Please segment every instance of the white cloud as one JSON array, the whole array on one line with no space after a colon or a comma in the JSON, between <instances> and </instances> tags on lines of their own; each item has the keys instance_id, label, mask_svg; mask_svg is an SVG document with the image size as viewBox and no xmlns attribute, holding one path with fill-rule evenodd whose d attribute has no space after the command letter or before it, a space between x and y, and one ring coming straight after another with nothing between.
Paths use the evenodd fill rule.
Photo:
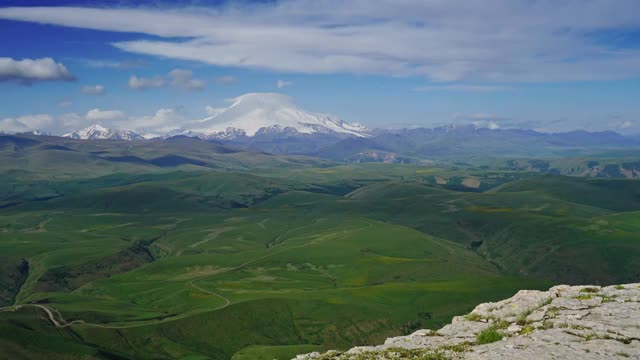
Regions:
<instances>
[{"instance_id":1,"label":"white cloud","mask_svg":"<svg viewBox=\"0 0 640 360\"><path fill-rule=\"evenodd\" d=\"M63 100L57 103L58 107L64 108L65 107L69 107L73 105L73 102L69 100Z\"/></svg>"},{"instance_id":2,"label":"white cloud","mask_svg":"<svg viewBox=\"0 0 640 360\"><path fill-rule=\"evenodd\" d=\"M229 85L234 84L237 80L235 77L231 76L223 76L215 79L216 83L217 83L220 85Z\"/></svg>"},{"instance_id":3,"label":"white cloud","mask_svg":"<svg viewBox=\"0 0 640 360\"><path fill-rule=\"evenodd\" d=\"M88 67L97 68L107 68L124 70L136 68L141 68L145 66L146 62L142 60L125 60L121 61L105 60L87 59L83 61Z\"/></svg>"},{"instance_id":4,"label":"white cloud","mask_svg":"<svg viewBox=\"0 0 640 360\"><path fill-rule=\"evenodd\" d=\"M84 86L80 89L83 94L92 95L101 95L105 94L105 87L102 85L91 85L93 86L86 85L88 86Z\"/></svg>"},{"instance_id":5,"label":"white cloud","mask_svg":"<svg viewBox=\"0 0 640 360\"><path fill-rule=\"evenodd\" d=\"M183 90L201 90L206 86L206 82L203 80L193 78L193 73L191 70L183 69L174 69L164 76L157 76L150 78L137 77L136 75L130 77L128 84L130 88L135 89L160 88L160 87L169 86Z\"/></svg>"},{"instance_id":6,"label":"white cloud","mask_svg":"<svg viewBox=\"0 0 640 360\"><path fill-rule=\"evenodd\" d=\"M276 85L278 89L280 89L293 85L293 82L282 80L277 80Z\"/></svg>"},{"instance_id":7,"label":"white cloud","mask_svg":"<svg viewBox=\"0 0 640 360\"><path fill-rule=\"evenodd\" d=\"M226 7L173 9L149 8L12 7L0 9L0 18L61 25L99 30L148 34L161 38L114 42L117 48L133 53L196 61L216 65L289 72L377 74L397 76L416 75L442 82L528 82L621 79L640 76L640 48L612 48L596 36L599 31L623 31L640 27L640 4L635 0L557 0L489 0L480 2L461 0L379 0L374 3L364 0L298 0L246 6L232 2Z\"/></svg>"},{"instance_id":8,"label":"white cloud","mask_svg":"<svg viewBox=\"0 0 640 360\"><path fill-rule=\"evenodd\" d=\"M55 135L69 133L96 123L109 128L132 130L146 137L162 136L173 130L180 128L188 120L175 109L169 108L158 109L153 115L137 116L132 116L118 110L104 110L96 108L90 110L83 114L69 113L56 116L45 114L29 115L0 119L0 131L7 133L25 132L38 130Z\"/></svg>"},{"instance_id":9,"label":"white cloud","mask_svg":"<svg viewBox=\"0 0 640 360\"><path fill-rule=\"evenodd\" d=\"M156 88L165 86L165 81L163 77L144 78L133 75L129 78L128 85L131 89L139 89Z\"/></svg>"},{"instance_id":10,"label":"white cloud","mask_svg":"<svg viewBox=\"0 0 640 360\"><path fill-rule=\"evenodd\" d=\"M14 118L8 118L0 119L0 130L9 133L26 132L36 130L42 130L49 129L55 120L52 116L45 114L37 114L35 115L27 115Z\"/></svg>"},{"instance_id":11,"label":"white cloud","mask_svg":"<svg viewBox=\"0 0 640 360\"><path fill-rule=\"evenodd\" d=\"M19 119L15 118L5 118L0 120L0 133L15 133L26 132L31 130L26 124L22 123Z\"/></svg>"},{"instance_id":12,"label":"white cloud","mask_svg":"<svg viewBox=\"0 0 640 360\"><path fill-rule=\"evenodd\" d=\"M110 110L92 109L82 116L83 125L75 125L69 131L84 127L93 123L97 123L108 128L131 130L145 137L149 138L163 136L170 132L179 128L188 120L175 109L171 108L161 108L151 115L135 116L130 115L118 110Z\"/></svg>"},{"instance_id":13,"label":"white cloud","mask_svg":"<svg viewBox=\"0 0 640 360\"><path fill-rule=\"evenodd\" d=\"M174 69L167 75L171 82L171 86L184 90L200 90L205 87L205 83L203 80L195 79L193 78L193 74L191 70L181 69Z\"/></svg>"},{"instance_id":14,"label":"white cloud","mask_svg":"<svg viewBox=\"0 0 640 360\"><path fill-rule=\"evenodd\" d=\"M132 130L147 138L159 137L163 136L172 131L178 129L187 121L185 117L179 113L176 109L170 108L163 108L156 111L152 116L130 117L125 121L121 123L123 128L131 129Z\"/></svg>"},{"instance_id":15,"label":"white cloud","mask_svg":"<svg viewBox=\"0 0 640 360\"><path fill-rule=\"evenodd\" d=\"M623 123L619 125L619 128L622 129L628 129L634 126L634 123L631 121L624 121Z\"/></svg>"},{"instance_id":16,"label":"white cloud","mask_svg":"<svg viewBox=\"0 0 640 360\"><path fill-rule=\"evenodd\" d=\"M225 108L215 108L210 106L206 106L205 108L207 115L212 116L217 115L227 109Z\"/></svg>"},{"instance_id":17,"label":"white cloud","mask_svg":"<svg viewBox=\"0 0 640 360\"><path fill-rule=\"evenodd\" d=\"M102 110L97 108L89 110L86 114L85 117L88 121L93 122L106 123L114 121L122 120L126 119L126 115L122 111L114 110Z\"/></svg>"},{"instance_id":18,"label":"white cloud","mask_svg":"<svg viewBox=\"0 0 640 360\"><path fill-rule=\"evenodd\" d=\"M493 130L501 128L500 127L495 121L491 120L490 120L487 125L488 128Z\"/></svg>"},{"instance_id":19,"label":"white cloud","mask_svg":"<svg viewBox=\"0 0 640 360\"><path fill-rule=\"evenodd\" d=\"M0 57L0 82L5 81L14 81L23 84L29 84L41 81L71 81L76 80L63 64L57 63L51 58L29 59L16 60L6 57Z\"/></svg>"},{"instance_id":20,"label":"white cloud","mask_svg":"<svg viewBox=\"0 0 640 360\"><path fill-rule=\"evenodd\" d=\"M522 127L515 124L515 122L508 118L489 113L484 113L483 112L470 114L460 113L453 114L452 121L455 124L472 125L478 128L488 128L493 130L506 127L508 128L515 127Z\"/></svg>"}]
</instances>

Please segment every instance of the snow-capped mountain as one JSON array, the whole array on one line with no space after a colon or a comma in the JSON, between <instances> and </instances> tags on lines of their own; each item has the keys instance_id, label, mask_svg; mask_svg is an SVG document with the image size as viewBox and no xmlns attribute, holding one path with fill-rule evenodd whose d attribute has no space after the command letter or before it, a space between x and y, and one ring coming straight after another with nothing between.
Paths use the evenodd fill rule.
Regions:
<instances>
[{"instance_id":1,"label":"snow-capped mountain","mask_svg":"<svg viewBox=\"0 0 640 360\"><path fill-rule=\"evenodd\" d=\"M93 125L77 131L67 134L62 136L74 139L90 140L97 139L126 140L144 140L144 137L132 131L120 130L109 129L97 124L93 124Z\"/></svg>"},{"instance_id":2,"label":"snow-capped mountain","mask_svg":"<svg viewBox=\"0 0 640 360\"><path fill-rule=\"evenodd\" d=\"M243 136L252 137L258 135L271 135L282 134L286 135L319 133L324 134L342 134L360 137L366 137L370 135L370 130L358 123L348 123L329 115L325 114L307 112L296 105L290 97L276 93L249 93L233 99L232 105L227 108L221 110L214 115L199 121L193 122L178 132L184 135L197 136L209 138L231 139Z\"/></svg>"}]
</instances>

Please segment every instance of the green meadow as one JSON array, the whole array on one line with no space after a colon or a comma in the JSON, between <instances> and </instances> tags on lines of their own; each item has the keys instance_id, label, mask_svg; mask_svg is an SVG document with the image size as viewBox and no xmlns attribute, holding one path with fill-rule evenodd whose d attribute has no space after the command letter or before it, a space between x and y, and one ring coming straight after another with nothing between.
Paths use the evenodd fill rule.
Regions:
<instances>
[{"instance_id":1,"label":"green meadow","mask_svg":"<svg viewBox=\"0 0 640 360\"><path fill-rule=\"evenodd\" d=\"M74 159L55 157L63 150L30 151L12 157L5 148L0 185L0 248L1 270L0 352L14 359L288 359L299 353L373 343L422 328L436 328L483 302L509 297L521 289L543 289L557 283L606 284L636 281L640 275L640 183L634 180L594 179L447 165L337 164L306 158L219 152L213 144L179 143L180 156L200 159L207 164L160 167L123 161L105 169L101 160L86 155L80 142L72 142ZM139 158L177 149L153 148L130 149ZM116 153L123 150L105 144L101 151ZM52 160L60 166L39 167Z\"/></svg>"}]
</instances>

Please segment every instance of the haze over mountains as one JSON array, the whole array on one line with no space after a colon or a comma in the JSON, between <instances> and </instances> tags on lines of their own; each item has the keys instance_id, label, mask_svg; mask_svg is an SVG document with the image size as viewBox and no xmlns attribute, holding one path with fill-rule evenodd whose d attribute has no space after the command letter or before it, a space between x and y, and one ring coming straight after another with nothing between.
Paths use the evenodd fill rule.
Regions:
<instances>
[{"instance_id":1,"label":"haze over mountains","mask_svg":"<svg viewBox=\"0 0 640 360\"><path fill-rule=\"evenodd\" d=\"M275 93L249 93L232 99L230 107L211 110L214 114L204 119L186 122L159 138L148 139L142 134L126 129L113 129L97 124L63 135L68 138L84 140L119 140L138 141L149 140L158 141L176 136L187 136L215 142L244 150L277 154L312 156L335 161L413 163L426 160L443 159L453 160L464 158L464 162L486 161L491 158L521 158L542 157L546 158L590 156L608 151L623 151L640 148L640 138L621 135L613 131L591 132L582 130L560 133L547 133L524 129L487 127L455 124L433 128L422 128L387 130L383 129L370 129L358 123L348 123L331 115L309 112L296 105L290 97ZM32 132L33 135L46 135L41 132Z\"/></svg>"},{"instance_id":2,"label":"haze over mountains","mask_svg":"<svg viewBox=\"0 0 640 360\"><path fill-rule=\"evenodd\" d=\"M232 104L225 108L209 108L211 116L201 119L174 123L174 128L164 132L163 138L180 135L211 139L234 141L244 138L277 136L281 138L286 137L310 135L327 135L342 139L353 138L371 138L383 136L399 136L454 137L463 134L477 136L496 136L491 134L505 133L522 137L548 138L559 144L596 145L608 144L624 146L638 141L638 136L622 136L612 131L591 132L580 130L561 133L552 133L520 128L500 128L496 123L475 124L454 123L433 128L420 127L395 129L372 129L362 124L346 122L332 115L307 111L296 104L291 97L277 93L248 93L229 100ZM62 136L78 139L107 139L136 140L149 139L155 137L147 129L135 127L129 128L125 125L110 126L98 121L87 127L68 132ZM34 129L28 134L41 135L56 135L55 132ZM94 113L103 112L94 109Z\"/></svg>"}]
</instances>

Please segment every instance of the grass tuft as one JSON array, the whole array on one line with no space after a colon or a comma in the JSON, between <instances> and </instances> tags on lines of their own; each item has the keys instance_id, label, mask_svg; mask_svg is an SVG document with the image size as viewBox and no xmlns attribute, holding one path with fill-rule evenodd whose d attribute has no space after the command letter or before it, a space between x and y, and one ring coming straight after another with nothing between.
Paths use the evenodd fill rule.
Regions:
<instances>
[{"instance_id":1,"label":"grass tuft","mask_svg":"<svg viewBox=\"0 0 640 360\"><path fill-rule=\"evenodd\" d=\"M598 288L588 287L580 290L580 293L598 293L599 291L599 289Z\"/></svg>"},{"instance_id":2,"label":"grass tuft","mask_svg":"<svg viewBox=\"0 0 640 360\"><path fill-rule=\"evenodd\" d=\"M476 313L470 313L464 316L465 320L470 321L478 322L482 320L483 318L483 317Z\"/></svg>"},{"instance_id":3,"label":"grass tuft","mask_svg":"<svg viewBox=\"0 0 640 360\"><path fill-rule=\"evenodd\" d=\"M494 327L492 326L479 333L477 336L476 342L478 345L487 344L499 341L503 339L504 335L500 332Z\"/></svg>"},{"instance_id":4,"label":"grass tuft","mask_svg":"<svg viewBox=\"0 0 640 360\"><path fill-rule=\"evenodd\" d=\"M521 335L525 335L530 333L533 332L534 328L532 326L528 325L524 327L521 332Z\"/></svg>"}]
</instances>

